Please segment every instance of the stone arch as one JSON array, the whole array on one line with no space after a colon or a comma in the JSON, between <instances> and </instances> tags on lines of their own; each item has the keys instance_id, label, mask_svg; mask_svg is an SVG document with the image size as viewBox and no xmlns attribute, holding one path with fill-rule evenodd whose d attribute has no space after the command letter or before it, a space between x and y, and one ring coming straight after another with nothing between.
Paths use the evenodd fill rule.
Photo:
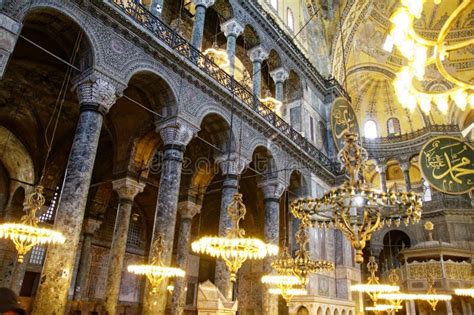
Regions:
<instances>
[{"instance_id":1,"label":"stone arch","mask_svg":"<svg viewBox=\"0 0 474 315\"><path fill-rule=\"evenodd\" d=\"M333 315L339 315L339 309L335 308L337 309L334 309Z\"/></svg>"},{"instance_id":2,"label":"stone arch","mask_svg":"<svg viewBox=\"0 0 474 315\"><path fill-rule=\"evenodd\" d=\"M308 309L304 306L300 306L298 309L296 314L299 315L308 315L310 314Z\"/></svg>"},{"instance_id":3,"label":"stone arch","mask_svg":"<svg viewBox=\"0 0 474 315\"><path fill-rule=\"evenodd\" d=\"M23 22L22 33L29 27L37 23L41 26L36 29L36 31L40 30L45 34L49 31L54 33L49 35L58 41L58 34L62 34L66 33L72 36L74 26L83 32L82 40L80 45L79 58L77 58L76 65L82 70L89 68L94 67L103 63L103 57L100 48L100 36L93 27L93 23L86 23L88 17L79 10L71 3L63 3L61 4L48 2L47 4L42 3L26 4L22 9L20 15ZM76 38L69 39L73 43L64 43L63 46L72 49ZM52 27L64 27L62 30L53 30ZM69 60L70 56L61 56L64 60ZM72 25L72 27L64 26L66 23ZM61 39L64 40L67 36L62 36Z\"/></svg>"},{"instance_id":4,"label":"stone arch","mask_svg":"<svg viewBox=\"0 0 474 315\"><path fill-rule=\"evenodd\" d=\"M351 310L350 309L348 315L353 315L353 311Z\"/></svg>"},{"instance_id":5,"label":"stone arch","mask_svg":"<svg viewBox=\"0 0 474 315\"><path fill-rule=\"evenodd\" d=\"M259 35L252 25L248 24L246 24L243 33L244 43L245 41L245 47L247 50L252 48L261 44L260 36Z\"/></svg>"},{"instance_id":6,"label":"stone arch","mask_svg":"<svg viewBox=\"0 0 474 315\"><path fill-rule=\"evenodd\" d=\"M206 115L200 118L200 124L201 130L198 135L207 139L212 140L210 141L221 150L216 150L215 154L219 155L227 153L229 148L228 146L230 140L230 148L231 152L235 152L237 148L238 144L237 145L238 140L236 136L235 118L233 122L229 121L226 117L219 112L211 111L206 112ZM231 123L234 124L232 132L230 131Z\"/></svg>"},{"instance_id":7,"label":"stone arch","mask_svg":"<svg viewBox=\"0 0 474 315\"><path fill-rule=\"evenodd\" d=\"M280 56L275 49L270 49L269 55L267 59L263 61L261 70L262 86L262 96L265 97L269 95L267 94L275 95L275 83L271 76L271 72L281 67L282 67L282 61Z\"/></svg>"},{"instance_id":8,"label":"stone arch","mask_svg":"<svg viewBox=\"0 0 474 315\"><path fill-rule=\"evenodd\" d=\"M331 315L331 312L329 307L327 307L325 313L325 315Z\"/></svg>"},{"instance_id":9,"label":"stone arch","mask_svg":"<svg viewBox=\"0 0 474 315\"><path fill-rule=\"evenodd\" d=\"M303 96L303 92L302 83L299 76L295 71L291 70L289 73L288 79L285 82L285 99L287 103L290 103L297 100L301 99Z\"/></svg>"},{"instance_id":10,"label":"stone arch","mask_svg":"<svg viewBox=\"0 0 474 315\"><path fill-rule=\"evenodd\" d=\"M0 125L0 143L4 143L3 153L0 157L1 162L7 171L10 178L24 182L33 184L35 180L35 170L32 158L27 149L23 144L11 131ZM8 152L8 154L4 153Z\"/></svg>"},{"instance_id":11,"label":"stone arch","mask_svg":"<svg viewBox=\"0 0 474 315\"><path fill-rule=\"evenodd\" d=\"M321 306L319 306L316 313L318 315L323 315L323 311Z\"/></svg>"},{"instance_id":12,"label":"stone arch","mask_svg":"<svg viewBox=\"0 0 474 315\"><path fill-rule=\"evenodd\" d=\"M275 173L278 169L273 153L271 150L264 146L257 146L253 151L252 157L252 161L253 167L258 173L263 174L262 176L266 178L273 178L278 177L278 173Z\"/></svg>"},{"instance_id":13,"label":"stone arch","mask_svg":"<svg viewBox=\"0 0 474 315\"><path fill-rule=\"evenodd\" d=\"M346 315L346 311L344 308L341 313L341 315Z\"/></svg>"},{"instance_id":14,"label":"stone arch","mask_svg":"<svg viewBox=\"0 0 474 315\"><path fill-rule=\"evenodd\" d=\"M234 15L234 9L231 2L228 0L216 0L213 6L212 7L218 14L224 18L224 21L231 19Z\"/></svg>"},{"instance_id":15,"label":"stone arch","mask_svg":"<svg viewBox=\"0 0 474 315\"><path fill-rule=\"evenodd\" d=\"M373 234L370 241L370 251L375 255L379 255L382 250L383 250L384 244L384 239L391 231L395 231L400 232L406 235L408 238L410 242L410 246L413 246L416 239L416 236L412 230L407 228L390 228L384 227L384 228L380 230Z\"/></svg>"}]
</instances>

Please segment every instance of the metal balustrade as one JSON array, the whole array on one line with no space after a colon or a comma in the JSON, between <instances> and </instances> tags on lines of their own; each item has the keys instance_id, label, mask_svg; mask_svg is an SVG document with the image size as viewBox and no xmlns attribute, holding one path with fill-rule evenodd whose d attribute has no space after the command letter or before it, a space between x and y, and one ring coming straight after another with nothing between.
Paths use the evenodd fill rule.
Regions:
<instances>
[{"instance_id":1,"label":"metal balustrade","mask_svg":"<svg viewBox=\"0 0 474 315\"><path fill-rule=\"evenodd\" d=\"M138 23L153 33L157 38L201 70L229 91L239 100L248 106L257 113L308 154L316 160L325 168L334 175L338 175L340 171L339 165L331 160L285 121L281 118L265 105L258 100L249 90L218 66L200 51L194 47L181 36L149 11L141 4L136 0L110 0L115 6ZM334 81L330 83L334 86Z\"/></svg>"},{"instance_id":2,"label":"metal balustrade","mask_svg":"<svg viewBox=\"0 0 474 315\"><path fill-rule=\"evenodd\" d=\"M404 141L407 141L415 139L429 133L439 133L443 134L448 133L459 133L460 131L458 125L430 125L423 128L417 130L413 132L394 136L383 137L375 138L376 139L363 138L364 144L392 144Z\"/></svg>"}]
</instances>

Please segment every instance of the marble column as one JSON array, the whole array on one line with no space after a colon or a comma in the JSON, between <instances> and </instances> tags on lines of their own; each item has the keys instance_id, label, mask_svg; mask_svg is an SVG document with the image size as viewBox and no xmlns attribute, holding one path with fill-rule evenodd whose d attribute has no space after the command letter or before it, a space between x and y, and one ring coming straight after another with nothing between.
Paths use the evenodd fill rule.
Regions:
<instances>
[{"instance_id":1,"label":"marble column","mask_svg":"<svg viewBox=\"0 0 474 315\"><path fill-rule=\"evenodd\" d=\"M164 238L164 247L162 255L162 262L166 265L171 265L174 236L177 214L178 199L183 159L185 148L197 131L197 129L186 121L179 118L174 118L166 121L157 126L157 131L159 132L164 144L163 155L163 159L155 213L154 224L151 245L161 234ZM143 312L145 315L152 314L165 314L167 299L167 281L163 281L162 285L154 293L150 285L144 295L144 307ZM156 255L151 249L149 261Z\"/></svg>"},{"instance_id":2,"label":"marble column","mask_svg":"<svg viewBox=\"0 0 474 315\"><path fill-rule=\"evenodd\" d=\"M235 61L236 45L237 37L243 32L244 28L237 20L233 18L221 24L221 29L227 39L227 55L229 62L230 75L233 76L235 67Z\"/></svg>"},{"instance_id":3,"label":"marble column","mask_svg":"<svg viewBox=\"0 0 474 315\"><path fill-rule=\"evenodd\" d=\"M177 264L181 269L186 270L189 251L191 233L192 221L194 216L199 213L201 209L201 205L197 205L196 203L189 201L183 201L178 204L178 210L181 219L180 224L178 240L177 259ZM174 282L174 288L172 298L171 314L182 315L184 310L185 302L185 291L187 284L186 278L176 278Z\"/></svg>"},{"instance_id":4,"label":"marble column","mask_svg":"<svg viewBox=\"0 0 474 315\"><path fill-rule=\"evenodd\" d=\"M416 315L416 306L415 301L411 300L409 301L410 307L410 311L411 315Z\"/></svg>"},{"instance_id":5,"label":"marble column","mask_svg":"<svg viewBox=\"0 0 474 315\"><path fill-rule=\"evenodd\" d=\"M262 181L257 186L262 189L264 198L265 208L264 237L266 243L273 244L279 246L279 230L280 222L279 218L280 210L280 198L285 189L285 185L276 179L270 179ZM278 315L278 296L269 294L268 289L263 285L262 296L262 310L264 315ZM271 262L275 258L271 257L269 258L265 258L263 265L263 273L268 274L272 272Z\"/></svg>"},{"instance_id":6,"label":"marble column","mask_svg":"<svg viewBox=\"0 0 474 315\"><path fill-rule=\"evenodd\" d=\"M449 315L453 315L452 304L451 306L451 301L445 301L446 307L446 314Z\"/></svg>"},{"instance_id":7,"label":"marble column","mask_svg":"<svg viewBox=\"0 0 474 315\"><path fill-rule=\"evenodd\" d=\"M21 23L13 19L4 13L0 11L0 31L2 35L0 42L0 79L2 79L5 73L8 62L10 57L13 52L17 42L22 27Z\"/></svg>"},{"instance_id":8,"label":"marble column","mask_svg":"<svg viewBox=\"0 0 474 315\"><path fill-rule=\"evenodd\" d=\"M80 114L69 157L55 221L55 229L63 233L66 240L63 245L49 246L47 252L39 286L33 307L33 314L66 314L68 293L71 283L73 270L76 259L87 199L88 192L104 116L115 102L117 94L117 88L112 83L98 74L82 78L76 84L80 107Z\"/></svg>"},{"instance_id":9,"label":"marble column","mask_svg":"<svg viewBox=\"0 0 474 315\"><path fill-rule=\"evenodd\" d=\"M87 277L89 273L91 264L91 258L92 240L96 231L98 230L102 222L99 220L92 218L88 218L84 220L83 229L83 238L81 251L78 270L76 279L76 283L74 293L74 300L87 300L86 287L87 289Z\"/></svg>"},{"instance_id":10,"label":"marble column","mask_svg":"<svg viewBox=\"0 0 474 315\"><path fill-rule=\"evenodd\" d=\"M113 237L109 255L107 279L104 304L106 313L110 315L115 315L117 311L117 305L119 301L121 278L122 277L123 265L126 249L128 232L132 210L133 200L137 194L142 192L146 184L140 183L134 179L126 177L112 182L113 188L117 193L119 198L119 202L115 224Z\"/></svg>"},{"instance_id":11,"label":"marble column","mask_svg":"<svg viewBox=\"0 0 474 315\"><path fill-rule=\"evenodd\" d=\"M225 177L222 188L221 204L219 222L219 236L225 236L227 229L231 227L232 222L227 212L227 208L231 201L234 194L238 192L239 182L238 177L243 171L249 162L233 153L231 154L229 160L227 155L220 156L216 159L220 166L223 174ZM217 260L215 274L215 283L221 292L228 300L232 300L233 286L230 280L230 274L225 264L222 260Z\"/></svg>"},{"instance_id":12,"label":"marble column","mask_svg":"<svg viewBox=\"0 0 474 315\"><path fill-rule=\"evenodd\" d=\"M248 55L252 63L253 90L253 95L260 100L261 96L261 69L263 61L268 58L268 52L261 44L249 50Z\"/></svg>"},{"instance_id":13,"label":"marble column","mask_svg":"<svg viewBox=\"0 0 474 315\"><path fill-rule=\"evenodd\" d=\"M411 184L411 182L409 172L410 167L411 163L409 162L404 162L399 164L403 172L406 186L406 190L409 191L412 189Z\"/></svg>"},{"instance_id":14,"label":"marble column","mask_svg":"<svg viewBox=\"0 0 474 315\"><path fill-rule=\"evenodd\" d=\"M387 191L386 174L387 166L384 164L382 164L377 166L377 169L380 175L380 183L382 191L386 192Z\"/></svg>"},{"instance_id":15,"label":"marble column","mask_svg":"<svg viewBox=\"0 0 474 315\"><path fill-rule=\"evenodd\" d=\"M283 102L284 100L284 82L288 79L289 75L287 71L283 68L281 67L272 71L270 74L275 84L275 97L278 101Z\"/></svg>"},{"instance_id":16,"label":"marble column","mask_svg":"<svg viewBox=\"0 0 474 315\"><path fill-rule=\"evenodd\" d=\"M202 42L204 30L205 18L207 8L208 8L214 4L215 0L192 0L195 5L195 12L191 44L200 51L202 47Z\"/></svg>"}]
</instances>

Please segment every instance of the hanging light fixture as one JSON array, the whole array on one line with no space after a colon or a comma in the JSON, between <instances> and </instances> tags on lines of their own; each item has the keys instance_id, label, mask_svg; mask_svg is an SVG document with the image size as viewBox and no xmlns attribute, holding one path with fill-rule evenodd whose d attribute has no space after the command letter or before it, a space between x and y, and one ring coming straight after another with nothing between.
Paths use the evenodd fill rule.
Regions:
<instances>
[{"instance_id":1,"label":"hanging light fixture","mask_svg":"<svg viewBox=\"0 0 474 315\"><path fill-rule=\"evenodd\" d=\"M436 39L432 40L421 37L414 29L414 20L421 17L426 0L401 0L401 7L391 15L392 28L386 42L393 43L408 61L408 65L402 68L393 83L400 105L413 111L418 105L427 115L430 111L432 101L442 113L447 113L449 109L448 100L452 100L460 110L465 110L468 103L474 108L474 85L454 77L444 66L443 61L448 57L450 52L464 48L474 44L473 38L448 44L446 38L459 16L469 8L473 0L464 0L451 14L444 22ZM419 89L413 81L423 81L426 67L434 65L441 76L452 85L451 89L441 92L426 92ZM436 5L441 1L435 1Z\"/></svg>"},{"instance_id":2,"label":"hanging light fixture","mask_svg":"<svg viewBox=\"0 0 474 315\"><path fill-rule=\"evenodd\" d=\"M310 274L322 271L329 271L334 269L334 264L325 260L317 260L311 259L307 246L309 242L309 236L307 230L307 222L301 222L298 232L296 234L296 241L300 248L295 252L295 257L291 257L286 249L282 256L277 259L272 263L272 267L280 274L292 274L299 278L301 283L305 286L308 284Z\"/></svg>"},{"instance_id":3,"label":"hanging light fixture","mask_svg":"<svg viewBox=\"0 0 474 315\"><path fill-rule=\"evenodd\" d=\"M267 88L265 95L265 97L260 99L260 102L265 105L268 109L278 114L279 115L282 102L272 97L271 93Z\"/></svg>"},{"instance_id":4,"label":"hanging light fixture","mask_svg":"<svg viewBox=\"0 0 474 315\"><path fill-rule=\"evenodd\" d=\"M426 294L416 294L416 300L420 300L425 301L431 306L434 312L439 301L449 301L453 298L452 297L451 295L443 294L437 294L436 290L434 287L434 279L432 274L428 274L427 283L428 281L428 289Z\"/></svg>"},{"instance_id":5,"label":"hanging light fixture","mask_svg":"<svg viewBox=\"0 0 474 315\"><path fill-rule=\"evenodd\" d=\"M459 296L464 296L474 298L474 287L470 288L463 288L455 289L455 294Z\"/></svg>"},{"instance_id":6,"label":"hanging light fixture","mask_svg":"<svg viewBox=\"0 0 474 315\"><path fill-rule=\"evenodd\" d=\"M321 198L308 198L295 200L290 207L294 216L302 220L311 221L314 226L326 228L331 227L339 229L351 242L356 254L355 261L359 264L363 263L363 250L373 233L384 226L399 226L402 222L406 225L418 223L421 217L422 209L422 200L420 194L413 192L383 192L371 187L366 183L362 174L367 158L367 151L361 147L357 134L346 133L344 146L338 154L338 158L346 172L349 179L340 186L328 192Z\"/></svg>"},{"instance_id":7,"label":"hanging light fixture","mask_svg":"<svg viewBox=\"0 0 474 315\"><path fill-rule=\"evenodd\" d=\"M18 253L17 261L22 264L25 256L35 245L59 244L63 244L65 241L63 234L52 229L39 227L38 224L37 212L40 211L45 202L45 198L43 195L43 187L38 185L32 193L28 196L27 201L28 210L26 214L21 218L20 223L4 223L0 225L0 238L8 239L13 242Z\"/></svg>"},{"instance_id":8,"label":"hanging light fixture","mask_svg":"<svg viewBox=\"0 0 474 315\"><path fill-rule=\"evenodd\" d=\"M404 307L399 306L395 306L390 304L377 304L377 305L365 307L366 312L367 311L371 311L375 313L386 312L389 314L393 311L397 312L397 311L402 309Z\"/></svg>"},{"instance_id":9,"label":"hanging light fixture","mask_svg":"<svg viewBox=\"0 0 474 315\"><path fill-rule=\"evenodd\" d=\"M381 284L378 277L376 275L377 269L378 271L378 266L375 260L375 256L370 256L367 264L367 268L370 274L367 284L360 284L352 285L350 288L351 291L366 293L370 298L376 306L379 298L380 294L385 293L391 293L399 291L399 286L387 284Z\"/></svg>"},{"instance_id":10,"label":"hanging light fixture","mask_svg":"<svg viewBox=\"0 0 474 315\"><path fill-rule=\"evenodd\" d=\"M269 293L273 295L281 295L287 304L287 306L294 296L304 296L308 294L307 290L303 288L290 288L286 289L278 288L269 288Z\"/></svg>"},{"instance_id":11,"label":"hanging light fixture","mask_svg":"<svg viewBox=\"0 0 474 315\"><path fill-rule=\"evenodd\" d=\"M193 251L197 253L209 255L213 257L223 259L230 273L230 278L231 282L235 282L237 272L245 261L249 259L262 259L268 256L273 256L277 255L279 250L278 246L271 244L265 244L262 240L255 238L251 238L245 237L245 231L239 227L239 223L245 216L246 212L246 208L242 200L242 194L235 193L227 209L232 225L224 237L215 236L207 237L203 237L198 240L193 242L191 246Z\"/></svg>"},{"instance_id":12,"label":"hanging light fixture","mask_svg":"<svg viewBox=\"0 0 474 315\"><path fill-rule=\"evenodd\" d=\"M401 309L403 301L408 300L413 300L417 299L415 294L411 294L399 292L394 292L392 293L383 293L379 294L379 298L388 301L391 305L395 307L395 312L398 312L400 306ZM397 286L399 281L399 277L397 272L396 269L392 269L389 275L389 281L392 285Z\"/></svg>"},{"instance_id":13,"label":"hanging light fixture","mask_svg":"<svg viewBox=\"0 0 474 315\"><path fill-rule=\"evenodd\" d=\"M164 242L163 235L159 235L156 239L152 247L153 249L153 257L150 264L134 265L130 265L126 268L129 272L137 275L145 275L149 280L152 287L152 293L156 293L160 284L161 284L163 280L173 278L183 278L185 275L185 271L179 268L164 265L161 257L164 247ZM170 290L174 289L174 285L173 288L169 287L166 289Z\"/></svg>"},{"instance_id":14,"label":"hanging light fixture","mask_svg":"<svg viewBox=\"0 0 474 315\"><path fill-rule=\"evenodd\" d=\"M270 286L269 293L275 295L281 295L284 299L288 305L292 298L296 295L307 295L307 292L302 285L301 280L297 277L293 275L269 274L271 275L266 275L261 278L261 282L265 285Z\"/></svg>"}]
</instances>

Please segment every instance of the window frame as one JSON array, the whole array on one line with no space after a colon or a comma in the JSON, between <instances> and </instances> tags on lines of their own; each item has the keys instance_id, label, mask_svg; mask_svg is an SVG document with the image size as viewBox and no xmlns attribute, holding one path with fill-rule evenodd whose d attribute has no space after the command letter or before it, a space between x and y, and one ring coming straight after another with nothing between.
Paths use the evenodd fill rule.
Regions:
<instances>
[{"instance_id":1,"label":"window frame","mask_svg":"<svg viewBox=\"0 0 474 315\"><path fill-rule=\"evenodd\" d=\"M286 23L288 28L293 32L295 31L295 20L293 12L291 8L289 7L287 7L286 14L287 19L287 23ZM290 21L290 15L291 17L291 24Z\"/></svg>"},{"instance_id":2,"label":"window frame","mask_svg":"<svg viewBox=\"0 0 474 315\"><path fill-rule=\"evenodd\" d=\"M369 119L371 120L367 120L364 124L364 137L368 139L374 139L379 137L379 133L377 124L375 120ZM373 124L374 130L371 130L376 133L374 135L370 135L370 132L366 132L369 130L368 127L371 124Z\"/></svg>"}]
</instances>

